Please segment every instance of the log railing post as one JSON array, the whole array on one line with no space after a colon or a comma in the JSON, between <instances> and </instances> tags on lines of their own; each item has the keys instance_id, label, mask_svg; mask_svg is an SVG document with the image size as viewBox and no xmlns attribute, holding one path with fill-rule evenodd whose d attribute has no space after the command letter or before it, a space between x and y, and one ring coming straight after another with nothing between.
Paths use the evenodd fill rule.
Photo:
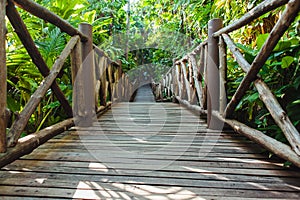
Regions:
<instances>
[{"instance_id":1,"label":"log railing post","mask_svg":"<svg viewBox=\"0 0 300 200\"><path fill-rule=\"evenodd\" d=\"M220 36L219 39L219 59L220 65L219 69L220 73L220 106L219 111L222 115L223 114L227 104L227 49L226 44L222 36Z\"/></svg>"},{"instance_id":2,"label":"log railing post","mask_svg":"<svg viewBox=\"0 0 300 200\"><path fill-rule=\"evenodd\" d=\"M6 102L7 90L6 88L7 84L6 80L7 78L6 57L6 45L5 47L6 33L5 19L6 11L5 13L6 7L6 0L0 0L0 11L1 9L0 18L0 93L2 97L0 99L0 153L6 152L6 111Z\"/></svg>"},{"instance_id":3,"label":"log railing post","mask_svg":"<svg viewBox=\"0 0 300 200\"><path fill-rule=\"evenodd\" d=\"M72 81L72 82L73 87L77 76L77 74L82 64L81 47L81 45L79 41L74 48L71 53L71 65Z\"/></svg>"},{"instance_id":4,"label":"log railing post","mask_svg":"<svg viewBox=\"0 0 300 200\"><path fill-rule=\"evenodd\" d=\"M93 122L93 116L95 116L95 78L94 55L93 50L92 29L92 25L85 23L81 23L78 30L88 37L88 40L81 43L82 55L82 65L81 70L80 81L82 85L79 89L84 91L79 91L84 95L80 95L77 100L77 103L81 104L80 106L83 110L78 117L78 126L91 126Z\"/></svg>"},{"instance_id":5,"label":"log railing post","mask_svg":"<svg viewBox=\"0 0 300 200\"><path fill-rule=\"evenodd\" d=\"M209 21L208 26L208 55L207 60L208 58L207 73L207 90L208 88L207 95L207 101L208 113L207 118L208 128L213 129L219 129L219 120L212 116L212 111L214 110L219 111L220 99L220 86L219 63L219 54L218 41L218 37L213 37L213 34L217 31L222 28L222 20L220 19L213 19Z\"/></svg>"},{"instance_id":6,"label":"log railing post","mask_svg":"<svg viewBox=\"0 0 300 200\"><path fill-rule=\"evenodd\" d=\"M203 63L203 67L204 68L200 67L200 73L203 69L204 80L203 95L202 101L203 99L203 109L206 110L207 110L207 98L208 100L207 95L208 95L207 92L207 79L208 81L207 76L208 78L207 71L208 55L208 46L207 44L202 47L204 47L203 50L203 56L204 58Z\"/></svg>"}]
</instances>

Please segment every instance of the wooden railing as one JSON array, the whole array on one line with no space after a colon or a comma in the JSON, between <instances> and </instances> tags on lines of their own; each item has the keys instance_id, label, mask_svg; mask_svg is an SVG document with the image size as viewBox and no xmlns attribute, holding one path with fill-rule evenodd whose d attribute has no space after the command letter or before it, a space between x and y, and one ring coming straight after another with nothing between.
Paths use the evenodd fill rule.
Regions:
<instances>
[{"instance_id":1,"label":"wooden railing","mask_svg":"<svg viewBox=\"0 0 300 200\"><path fill-rule=\"evenodd\" d=\"M132 93L134 88L127 75L123 73L120 63L112 61L104 52L93 44L92 39L92 26L88 24L83 23L79 25L79 30L75 29L68 23L50 11L30 0L1 0L0 3L0 65L0 93L2 97L0 100L0 154L0 167L29 152L52 137L74 125L90 125L93 121L92 116L109 108L113 101L119 101L131 98L127 95ZM7 126L6 99L6 59L5 38L6 40L5 14L7 16L15 31L25 47L33 62L37 67L44 78L35 92L34 92L17 119L13 123L7 135L6 130ZM26 26L15 7L16 5L32 14L53 24L71 36L71 38L58 58L50 69L42 57L28 31ZM69 118L66 120L33 134L20 139L21 134L25 128L31 116L50 87ZM71 59L71 64L73 91L73 102L69 102L57 84L56 79L59 73L62 73L62 68L69 55Z\"/></svg>"},{"instance_id":2,"label":"wooden railing","mask_svg":"<svg viewBox=\"0 0 300 200\"><path fill-rule=\"evenodd\" d=\"M299 12L300 4L299 0L271 0L263 2L254 8L237 21L223 28L222 27L222 21L218 19L211 20L208 25L208 40L199 45L195 50L179 60L175 60L173 68L164 77L158 85L157 96L167 95L169 98L174 97L180 102L201 113L207 113L208 127L214 129L222 129L222 121L229 125L237 132L245 135L252 140L260 144L278 156L291 162L300 168L300 134L290 120L267 85L260 77L258 73L285 32L295 19ZM235 109L253 82L259 94L260 98L264 103L274 120L281 129L290 145L284 144L264 134L260 131L253 129L238 121L232 119ZM252 64L249 64L232 40L228 34L246 25L260 16L286 4L286 7L280 18L272 30L268 38L257 55ZM227 75L227 46L240 66L246 73L246 74L231 100L227 103L226 91Z\"/></svg>"}]
</instances>

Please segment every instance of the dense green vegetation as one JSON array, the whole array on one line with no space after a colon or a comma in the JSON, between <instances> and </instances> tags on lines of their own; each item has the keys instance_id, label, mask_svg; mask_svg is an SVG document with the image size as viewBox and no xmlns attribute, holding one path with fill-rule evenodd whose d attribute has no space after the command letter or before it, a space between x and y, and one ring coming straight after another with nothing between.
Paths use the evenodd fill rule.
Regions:
<instances>
[{"instance_id":1,"label":"dense green vegetation","mask_svg":"<svg viewBox=\"0 0 300 200\"><path fill-rule=\"evenodd\" d=\"M36 1L69 22L76 28L80 22L87 22L92 24L94 28L94 42L107 52L112 58L121 60L124 70L130 73L130 69L138 69L142 65L151 64L151 71L155 72L157 78L171 66L173 58L179 58L207 38L207 20L218 17L223 19L225 25L240 17L246 12L262 1L260 0L216 0L212 1L202 0L139 0L131 4L130 15L130 27L125 23L129 13L125 11L127 0L38 0ZM299 58L300 50L299 24L300 16L286 33L275 49L260 73L265 82L270 86L280 102L300 131L300 81ZM7 37L8 95L8 108L15 113L23 109L30 96L42 80L42 76L32 62L26 51L10 25L7 21L8 33ZM49 67L51 66L64 47L69 37L54 26L19 9L21 15ZM284 8L280 8L261 17L249 25L231 34L249 62L252 62L270 31L279 17ZM286 140L277 125L272 121L269 113L260 100L257 92L253 86L238 106L236 117L249 124L282 141ZM50 90L31 119L26 131L31 132L54 123L66 117L59 103ZM228 96L232 96L244 74L231 55L229 54L228 71L229 79ZM58 80L59 85L71 101L72 89L70 81L70 69L67 63L64 69L65 73ZM128 58L126 58L126 46L128 42L129 47Z\"/></svg>"}]
</instances>

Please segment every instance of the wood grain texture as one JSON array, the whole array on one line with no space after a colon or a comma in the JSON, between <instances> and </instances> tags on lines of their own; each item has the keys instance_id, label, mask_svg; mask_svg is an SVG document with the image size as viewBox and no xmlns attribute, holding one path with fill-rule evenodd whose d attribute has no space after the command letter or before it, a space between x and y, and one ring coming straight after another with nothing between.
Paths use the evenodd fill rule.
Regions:
<instances>
[{"instance_id":1,"label":"wood grain texture","mask_svg":"<svg viewBox=\"0 0 300 200\"><path fill-rule=\"evenodd\" d=\"M92 127L79 128L75 127L52 139L31 153L2 168L0 172L0 193L5 199L42 198L105 199L225 199L269 198L274 199L296 199L300 197L299 169L289 169L283 168L278 160L267 158L258 146L233 132L220 132L206 129L205 121L194 115L183 107L169 103L136 102L113 104L112 109L103 114Z\"/></svg>"},{"instance_id":2,"label":"wood grain texture","mask_svg":"<svg viewBox=\"0 0 300 200\"><path fill-rule=\"evenodd\" d=\"M256 80L258 72L262 68L265 63L282 36L292 23L295 19L300 9L300 0L291 0L287 5L282 15L270 33L267 39L259 51L251 65L250 69L248 70L246 75L241 82L235 93L228 104L225 111L226 117L230 118L234 112L236 107L249 88L252 82ZM300 152L299 148L297 152Z\"/></svg>"},{"instance_id":3,"label":"wood grain texture","mask_svg":"<svg viewBox=\"0 0 300 200\"><path fill-rule=\"evenodd\" d=\"M6 97L7 91L7 84L6 80L7 76L6 57L6 28L5 17L6 13L5 10L6 4L6 0L0 0L0 11L1 9L0 18L0 93L2 97ZM5 111L7 102L6 98L1 98L0 101L0 153L6 152L6 126L7 122L6 117L6 113Z\"/></svg>"},{"instance_id":4,"label":"wood grain texture","mask_svg":"<svg viewBox=\"0 0 300 200\"><path fill-rule=\"evenodd\" d=\"M50 71L46 63L38 49L35 44L25 24L21 18L13 3L10 1L8 1L8 5L6 6L6 10L7 16L14 29L24 46L31 58L33 63L35 64L41 73L44 77L48 76ZM68 101L64 95L57 82L56 81L51 85L51 90L52 88L53 92L59 101L69 117L72 117L72 107L70 106Z\"/></svg>"},{"instance_id":5,"label":"wood grain texture","mask_svg":"<svg viewBox=\"0 0 300 200\"><path fill-rule=\"evenodd\" d=\"M275 96L271 91L267 84L262 81L258 74L256 81L255 79L254 84L259 94L260 99L263 101L273 118L277 125L279 126L289 142L293 150L300 156L300 137L299 133L290 120L286 113L281 106ZM239 64L245 72L248 72L251 66L246 60L241 53L237 48L229 36L223 33L223 37L234 56ZM272 147L275 149L278 147ZM226 112L224 115L227 116Z\"/></svg>"},{"instance_id":6,"label":"wood grain texture","mask_svg":"<svg viewBox=\"0 0 300 200\"><path fill-rule=\"evenodd\" d=\"M266 13L279 7L289 2L289 0L267 0L269 1L264 1L245 14L244 16L227 26L214 33L214 37L220 36L222 34L231 32L240 28L248 24L252 21Z\"/></svg>"},{"instance_id":7,"label":"wood grain texture","mask_svg":"<svg viewBox=\"0 0 300 200\"><path fill-rule=\"evenodd\" d=\"M77 43L79 39L79 36L75 36L70 39L70 40L62 52L60 56L55 62L48 76L44 78L40 85L33 94L30 98L28 102L25 106L20 115L18 119L16 119L12 125L12 126L8 135L8 146L15 146L22 132L26 126L28 122L30 117L48 90L55 81L64 64L66 59L70 55L71 51Z\"/></svg>"},{"instance_id":8,"label":"wood grain texture","mask_svg":"<svg viewBox=\"0 0 300 200\"><path fill-rule=\"evenodd\" d=\"M76 29L70 24L65 20L64 20L57 15L43 7L37 3L33 1L29 0L12 0L14 4L34 15L44 20L53 24L58 27L63 31L70 35L71 36L79 35L81 39L81 41L87 41L88 37Z\"/></svg>"}]
</instances>

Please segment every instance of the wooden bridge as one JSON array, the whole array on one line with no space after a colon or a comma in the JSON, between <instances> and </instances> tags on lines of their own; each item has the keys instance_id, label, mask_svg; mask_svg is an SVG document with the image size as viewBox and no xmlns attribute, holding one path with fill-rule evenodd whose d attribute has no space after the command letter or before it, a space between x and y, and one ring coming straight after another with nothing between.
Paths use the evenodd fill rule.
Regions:
<instances>
[{"instance_id":1,"label":"wooden bridge","mask_svg":"<svg viewBox=\"0 0 300 200\"><path fill-rule=\"evenodd\" d=\"M0 12L0 58L1 66L5 66L5 25L4 20L6 14L32 59L45 78L6 134L6 98L0 99L0 152L0 196L4 199L34 199L38 198L55 199L71 198L76 199L246 199L250 198L277 199L300 199L300 135L266 84L260 79L258 72L265 62L281 37L299 13L300 0L272 0L263 2L233 24L222 28L221 20L217 19L211 20L209 24L209 38L194 50L181 59L174 61L174 65L159 83L132 81L122 71L121 64L113 61L92 43L92 27L88 24L81 24L78 31L54 14L30 0L10 0L6 1L0 0L0 9L7 12ZM38 51L16 9L15 5L57 26L72 37L50 71ZM280 142L234 119L234 110L252 82L256 86L260 97L287 138L289 145ZM240 28L260 16L286 3L285 10L252 64L247 62L228 34ZM70 118L21 139L20 136L32 114L50 87ZM226 86L226 69L227 47L231 52L246 74L241 84L227 105ZM72 62L73 104L69 103L55 81L69 55ZM6 67L0 67L0 94L6 97ZM286 159L294 165L287 169L280 164ZM273 152L278 158L269 158L263 149ZM174 102L165 102L166 97Z\"/></svg>"}]
</instances>

